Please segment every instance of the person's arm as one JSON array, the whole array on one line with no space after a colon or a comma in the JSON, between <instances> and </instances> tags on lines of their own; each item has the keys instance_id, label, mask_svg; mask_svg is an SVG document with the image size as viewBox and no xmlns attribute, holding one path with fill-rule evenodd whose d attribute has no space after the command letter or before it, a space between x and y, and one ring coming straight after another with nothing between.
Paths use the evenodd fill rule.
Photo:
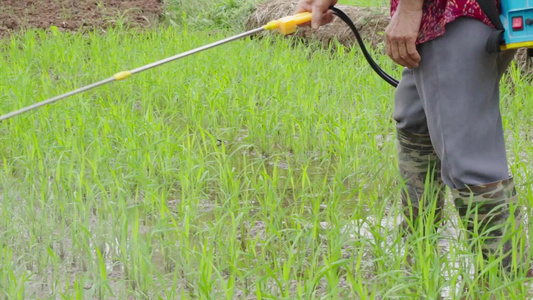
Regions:
<instances>
[{"instance_id":1,"label":"person's arm","mask_svg":"<svg viewBox=\"0 0 533 300\"><path fill-rule=\"evenodd\" d=\"M418 67L421 58L416 48L416 42L419 33L422 17L422 8L424 0L400 0L399 5L395 13L385 31L386 37L386 50L387 54L392 60L401 65L410 68L414 68Z\"/></svg>"},{"instance_id":2,"label":"person's arm","mask_svg":"<svg viewBox=\"0 0 533 300\"><path fill-rule=\"evenodd\" d=\"M307 12L312 12L312 27L316 29L317 28L330 22L333 20L333 16L332 12L328 8L333 5L337 4L337 0L300 0L298 4L296 9L296 13Z\"/></svg>"}]
</instances>

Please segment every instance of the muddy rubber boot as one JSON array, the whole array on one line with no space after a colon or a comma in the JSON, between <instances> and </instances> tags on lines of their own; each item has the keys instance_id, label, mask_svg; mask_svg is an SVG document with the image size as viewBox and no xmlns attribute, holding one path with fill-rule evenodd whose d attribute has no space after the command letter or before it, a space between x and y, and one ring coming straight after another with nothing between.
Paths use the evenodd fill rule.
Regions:
<instances>
[{"instance_id":1,"label":"muddy rubber boot","mask_svg":"<svg viewBox=\"0 0 533 300\"><path fill-rule=\"evenodd\" d=\"M398 164L401 176L405 184L401 196L404 218L404 220L400 226L405 232L412 232L418 222L419 213L426 207L435 207L434 222L437 224L441 220L444 203L444 196L445 186L441 179L441 173L440 160L436 154L430 139L429 134L417 134L398 129L397 136Z\"/></svg>"},{"instance_id":2,"label":"muddy rubber boot","mask_svg":"<svg viewBox=\"0 0 533 300\"><path fill-rule=\"evenodd\" d=\"M467 236L472 252L477 253L480 249L485 261L490 257L496 257L501 258L501 267L509 272L515 258L519 267L527 268L530 267L523 262L524 253L519 253L513 258L512 252L513 244L513 238L519 247L521 243L525 243L525 237L523 232L522 211L517 205L517 196L513 180L511 177L510 179L500 181L480 186L474 186L452 191L455 206L458 212L462 223L467 232Z\"/></svg>"}]
</instances>

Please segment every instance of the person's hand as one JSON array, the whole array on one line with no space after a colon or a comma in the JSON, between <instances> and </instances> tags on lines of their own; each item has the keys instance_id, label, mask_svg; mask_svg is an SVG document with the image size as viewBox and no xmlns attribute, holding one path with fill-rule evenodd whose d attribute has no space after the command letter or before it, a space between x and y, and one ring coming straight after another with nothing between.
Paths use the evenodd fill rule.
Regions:
<instances>
[{"instance_id":1,"label":"person's hand","mask_svg":"<svg viewBox=\"0 0 533 300\"><path fill-rule=\"evenodd\" d=\"M414 8L407 6L403 6L400 4L385 31L386 37L386 53L392 60L401 65L410 68L415 68L419 65L421 58L416 48L416 41L418 37L422 16L422 8Z\"/></svg>"},{"instance_id":2,"label":"person's hand","mask_svg":"<svg viewBox=\"0 0 533 300\"><path fill-rule=\"evenodd\" d=\"M312 28L316 29L321 26L330 23L333 19L333 14L329 7L337 4L337 0L300 0L294 13L308 12L312 12L312 23L311 21Z\"/></svg>"}]
</instances>

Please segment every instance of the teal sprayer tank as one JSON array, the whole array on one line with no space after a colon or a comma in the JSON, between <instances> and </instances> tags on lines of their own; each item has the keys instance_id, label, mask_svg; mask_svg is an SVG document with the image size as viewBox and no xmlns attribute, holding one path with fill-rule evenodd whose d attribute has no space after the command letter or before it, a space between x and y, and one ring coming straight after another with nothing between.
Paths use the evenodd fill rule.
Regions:
<instances>
[{"instance_id":1,"label":"teal sprayer tank","mask_svg":"<svg viewBox=\"0 0 533 300\"><path fill-rule=\"evenodd\" d=\"M502 49L533 48L533 0L501 0L501 15L500 17L505 29L504 35L505 45L502 45Z\"/></svg>"}]
</instances>

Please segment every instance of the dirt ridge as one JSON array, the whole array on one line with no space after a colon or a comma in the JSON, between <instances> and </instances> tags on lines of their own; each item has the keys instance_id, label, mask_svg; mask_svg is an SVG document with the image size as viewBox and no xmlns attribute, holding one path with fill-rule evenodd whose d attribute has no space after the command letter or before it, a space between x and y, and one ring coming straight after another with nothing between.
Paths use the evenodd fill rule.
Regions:
<instances>
[{"instance_id":1,"label":"dirt ridge","mask_svg":"<svg viewBox=\"0 0 533 300\"><path fill-rule=\"evenodd\" d=\"M54 26L63 31L72 31L98 29L104 29L119 23L133 27L146 27L155 23L162 14L163 8L162 0L56 0L52 1L40 0L3 0L0 6L0 37L28 28L36 28L47 29Z\"/></svg>"}]
</instances>

